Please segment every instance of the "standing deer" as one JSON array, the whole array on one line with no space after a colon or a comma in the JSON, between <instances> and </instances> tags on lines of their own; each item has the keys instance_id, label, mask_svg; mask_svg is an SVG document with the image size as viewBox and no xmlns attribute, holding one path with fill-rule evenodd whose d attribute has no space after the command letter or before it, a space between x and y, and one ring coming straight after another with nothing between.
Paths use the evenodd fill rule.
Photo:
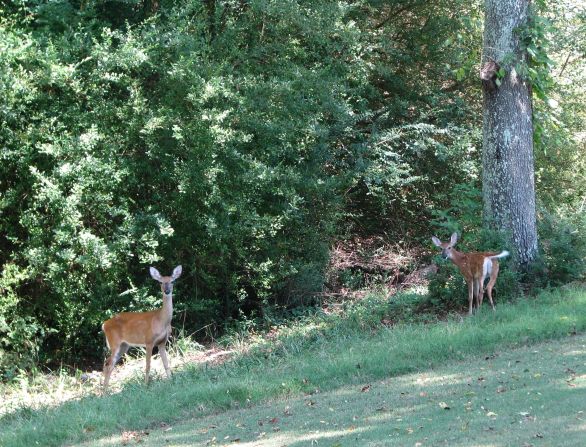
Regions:
<instances>
[{"instance_id":1,"label":"standing deer","mask_svg":"<svg viewBox=\"0 0 586 447\"><path fill-rule=\"evenodd\" d=\"M500 253L488 252L475 252L465 253L455 250L454 247L458 239L457 233L452 233L449 243L444 243L434 236L432 238L433 243L442 250L441 254L444 259L449 259L457 266L464 277L468 286L469 315L472 315L474 304L478 311L482 304L484 292L484 281L488 275L490 278L486 288L489 300L493 310L495 309L492 297L492 290L497 278L499 270L499 264L498 259L508 256L509 252L505 250Z\"/></svg>"},{"instance_id":2,"label":"standing deer","mask_svg":"<svg viewBox=\"0 0 586 447\"><path fill-rule=\"evenodd\" d=\"M146 348L146 372L145 381L148 385L151 358L153 347L157 346L168 378L171 374L166 351L166 344L171 332L171 323L173 308L172 298L173 282L182 274L182 266L178 265L173 271L172 276L162 276L156 268L150 267L149 271L152 278L160 282L163 295L163 304L161 308L147 312L123 312L104 322L102 328L105 334L108 347L111 353L104 365L104 392L107 390L111 373L114 369L117 362L127 351L132 346L141 346Z\"/></svg>"}]
</instances>

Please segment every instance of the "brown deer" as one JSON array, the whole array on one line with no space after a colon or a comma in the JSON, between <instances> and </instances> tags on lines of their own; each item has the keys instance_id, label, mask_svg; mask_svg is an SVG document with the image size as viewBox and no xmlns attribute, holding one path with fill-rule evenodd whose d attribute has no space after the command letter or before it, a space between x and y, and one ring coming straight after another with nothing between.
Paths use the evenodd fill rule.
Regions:
<instances>
[{"instance_id":1,"label":"brown deer","mask_svg":"<svg viewBox=\"0 0 586 447\"><path fill-rule=\"evenodd\" d=\"M173 271L172 276L161 276L156 268L150 267L150 274L155 280L160 282L163 295L163 304L161 308L147 312L124 312L116 315L103 323L102 328L105 334L108 347L111 353L104 365L104 392L107 390L111 374L117 362L127 351L132 346L146 347L146 370L145 381L148 385L151 357L153 349L157 345L167 376L171 376L166 350L166 344L171 332L171 323L173 308L172 296L173 282L182 274L182 268L179 264Z\"/></svg>"},{"instance_id":2,"label":"brown deer","mask_svg":"<svg viewBox=\"0 0 586 447\"><path fill-rule=\"evenodd\" d=\"M466 253L460 252L453 248L458 240L458 233L452 233L449 243L441 242L437 237L433 236L432 239L433 243L442 250L441 254L444 259L450 259L459 269L466 281L468 288L469 314L472 314L474 306L478 311L482 304L484 292L484 281L488 275L490 278L486 288L488 297L493 310L495 309L492 297L492 291L493 287L496 282L499 270L499 264L498 259L508 256L509 252L505 250L499 253L493 252L472 252Z\"/></svg>"}]
</instances>

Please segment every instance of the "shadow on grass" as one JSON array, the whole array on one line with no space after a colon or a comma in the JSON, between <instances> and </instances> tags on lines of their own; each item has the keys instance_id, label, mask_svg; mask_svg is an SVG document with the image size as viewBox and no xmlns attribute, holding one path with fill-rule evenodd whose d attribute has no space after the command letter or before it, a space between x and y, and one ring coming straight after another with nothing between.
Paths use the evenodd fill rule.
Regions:
<instances>
[{"instance_id":1,"label":"shadow on grass","mask_svg":"<svg viewBox=\"0 0 586 447\"><path fill-rule=\"evenodd\" d=\"M209 368L189 367L169 381L161 380L146 388L141 384L128 384L121 393L104 397L89 397L53 408L18 413L0 420L0 445L22 446L71 444L89 439L101 439L113 433L136 430L143 431L190 418L273 399L299 395L320 389L315 398L320 398L324 392L342 387L433 368L446 363L482 355L491 355L499 349L538 342L550 338L557 338L586 329L586 295L582 290L544 294L541 299L500 306L496 313L489 312L459 321L452 321L429 325L404 325L363 333L359 331L326 334L309 347L304 341L301 348L290 340L279 347L279 355L258 354L239 358ZM312 416L308 416L311 422L319 421L310 431L347 430L359 432L358 425L351 429L341 425L328 427ZM418 425L399 423L397 434L406 429L416 434ZM272 433L273 426L264 426L265 437ZM287 432L286 427L280 427L280 437ZM364 397L375 394L365 391ZM366 434L373 431L362 427ZM461 370L451 374L466 374ZM432 380L444 381L439 376Z\"/></svg>"},{"instance_id":2,"label":"shadow on grass","mask_svg":"<svg viewBox=\"0 0 586 447\"><path fill-rule=\"evenodd\" d=\"M139 443L146 446L171 445L177 446L192 445L286 446L291 447L317 446L394 445L434 446L438 445L461 446L583 446L586 438L586 335L503 352L498 355L465 363L461 362L435 370L371 383L346 386L333 391L274 401L192 420L144 434ZM92 445L116 445L122 440L118 437L101 439Z\"/></svg>"}]
</instances>

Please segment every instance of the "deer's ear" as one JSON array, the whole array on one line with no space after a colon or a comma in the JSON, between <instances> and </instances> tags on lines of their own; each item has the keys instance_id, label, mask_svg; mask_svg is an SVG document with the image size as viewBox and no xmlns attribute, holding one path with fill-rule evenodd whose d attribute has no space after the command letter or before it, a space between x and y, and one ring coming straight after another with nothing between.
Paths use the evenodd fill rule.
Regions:
<instances>
[{"instance_id":1,"label":"deer's ear","mask_svg":"<svg viewBox=\"0 0 586 447\"><path fill-rule=\"evenodd\" d=\"M172 275L172 280L176 280L182 273L182 266L180 265L174 268Z\"/></svg>"},{"instance_id":2,"label":"deer's ear","mask_svg":"<svg viewBox=\"0 0 586 447\"><path fill-rule=\"evenodd\" d=\"M432 237L432 242L433 242L435 246L440 247L441 247L441 242L437 237L433 236Z\"/></svg>"},{"instance_id":3,"label":"deer's ear","mask_svg":"<svg viewBox=\"0 0 586 447\"><path fill-rule=\"evenodd\" d=\"M159 272L156 268L152 267L150 267L149 270L151 277L156 280L160 282L161 280L161 276Z\"/></svg>"},{"instance_id":4,"label":"deer's ear","mask_svg":"<svg viewBox=\"0 0 586 447\"><path fill-rule=\"evenodd\" d=\"M453 246L457 243L458 237L457 233L455 231L451 236L450 241L450 245Z\"/></svg>"}]
</instances>

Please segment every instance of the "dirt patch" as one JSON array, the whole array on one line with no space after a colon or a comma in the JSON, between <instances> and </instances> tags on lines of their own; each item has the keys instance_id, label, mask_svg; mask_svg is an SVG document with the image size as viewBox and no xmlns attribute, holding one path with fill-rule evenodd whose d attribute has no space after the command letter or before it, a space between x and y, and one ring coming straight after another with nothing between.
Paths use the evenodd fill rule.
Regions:
<instances>
[{"instance_id":1,"label":"dirt patch","mask_svg":"<svg viewBox=\"0 0 586 447\"><path fill-rule=\"evenodd\" d=\"M374 236L366 238L356 238L336 243L330 253L330 263L328 267L326 279L326 288L321 295L327 301L340 301L358 299L363 297L371 290L383 290L390 295L405 287L427 284L429 274L436 270L436 266L430 265L419 266L418 262L425 253L423 249L415 247L407 248L399 246L390 242L382 237Z\"/></svg>"}]
</instances>

